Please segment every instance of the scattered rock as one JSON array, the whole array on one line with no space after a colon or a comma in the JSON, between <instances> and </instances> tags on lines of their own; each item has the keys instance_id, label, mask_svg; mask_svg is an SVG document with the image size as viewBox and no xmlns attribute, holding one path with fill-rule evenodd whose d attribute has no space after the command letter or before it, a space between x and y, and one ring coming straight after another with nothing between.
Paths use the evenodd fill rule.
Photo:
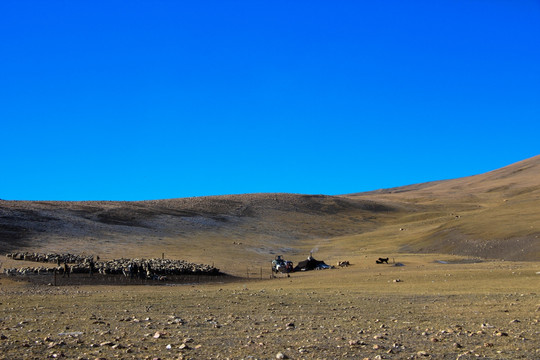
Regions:
<instances>
[{"instance_id":1,"label":"scattered rock","mask_svg":"<svg viewBox=\"0 0 540 360\"><path fill-rule=\"evenodd\" d=\"M76 336L83 335L83 332L79 331L75 331L71 332L64 332L57 334L60 336Z\"/></svg>"},{"instance_id":2,"label":"scattered rock","mask_svg":"<svg viewBox=\"0 0 540 360\"><path fill-rule=\"evenodd\" d=\"M278 352L275 357L277 359L289 359L289 357L283 353L282 352Z\"/></svg>"}]
</instances>

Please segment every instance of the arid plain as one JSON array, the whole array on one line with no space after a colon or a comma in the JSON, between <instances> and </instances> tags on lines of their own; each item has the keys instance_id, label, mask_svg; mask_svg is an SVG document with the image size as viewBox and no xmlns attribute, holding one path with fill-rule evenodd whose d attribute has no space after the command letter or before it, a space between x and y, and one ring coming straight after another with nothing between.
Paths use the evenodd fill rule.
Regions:
<instances>
[{"instance_id":1,"label":"arid plain","mask_svg":"<svg viewBox=\"0 0 540 360\"><path fill-rule=\"evenodd\" d=\"M540 155L492 172L471 177L340 196L277 194L256 194L133 202L54 202L0 201L0 251L63 252L98 255L103 259L163 256L214 265L237 278L208 284L51 286L31 284L11 277L0 277L0 359L68 358L73 359L262 359L282 358L299 359L474 359L540 359L540 238ZM270 279L270 262L277 253L296 263L306 258L312 250L315 257L332 265L345 259L353 265L345 268L305 272ZM22 266L22 262L1 257L3 267ZM378 257L389 257L389 264L375 264Z\"/></svg>"}]
</instances>

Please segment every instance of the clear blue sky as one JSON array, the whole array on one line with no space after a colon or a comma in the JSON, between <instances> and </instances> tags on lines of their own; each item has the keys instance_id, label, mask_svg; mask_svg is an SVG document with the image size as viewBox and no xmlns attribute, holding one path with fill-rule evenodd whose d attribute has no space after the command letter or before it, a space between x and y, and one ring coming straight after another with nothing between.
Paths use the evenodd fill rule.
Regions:
<instances>
[{"instance_id":1,"label":"clear blue sky","mask_svg":"<svg viewBox=\"0 0 540 360\"><path fill-rule=\"evenodd\" d=\"M0 1L0 198L8 200L136 200L260 192L343 194L478 174L539 154L540 134L540 2L535 0L403 1L165 1L44 1L6 0Z\"/></svg>"}]
</instances>

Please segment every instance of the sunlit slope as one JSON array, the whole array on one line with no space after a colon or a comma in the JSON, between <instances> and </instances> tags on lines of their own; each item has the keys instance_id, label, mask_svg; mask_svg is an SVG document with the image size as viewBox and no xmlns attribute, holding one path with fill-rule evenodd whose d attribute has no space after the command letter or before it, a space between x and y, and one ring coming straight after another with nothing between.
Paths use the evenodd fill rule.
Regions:
<instances>
[{"instance_id":1,"label":"sunlit slope","mask_svg":"<svg viewBox=\"0 0 540 360\"><path fill-rule=\"evenodd\" d=\"M390 230L380 237L380 242L391 241L398 245L401 251L422 252L437 252L515 260L540 260L540 155L500 169L476 176L451 180L414 185L347 196L352 199L370 199L395 206L407 204L417 206L415 210L405 215L396 223L381 221L380 226L374 234L378 234L387 226L395 231Z\"/></svg>"}]
</instances>

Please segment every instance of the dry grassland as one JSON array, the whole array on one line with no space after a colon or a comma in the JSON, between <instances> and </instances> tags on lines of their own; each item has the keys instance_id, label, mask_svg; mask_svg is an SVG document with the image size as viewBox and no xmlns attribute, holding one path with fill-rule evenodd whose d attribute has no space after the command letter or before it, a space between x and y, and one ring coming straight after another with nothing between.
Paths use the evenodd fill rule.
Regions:
<instances>
[{"instance_id":1,"label":"dry grassland","mask_svg":"<svg viewBox=\"0 0 540 360\"><path fill-rule=\"evenodd\" d=\"M269 280L245 280L229 283L170 286L103 286L53 287L28 285L1 278L0 359L32 359L55 358L79 359L271 359L280 353L291 359L412 359L421 358L444 359L534 359L540 357L540 299L537 293L540 283L538 263L501 262L460 263L459 258L446 255L400 255L398 260L406 266L376 265L370 260L355 259L353 266L342 269L306 272ZM458 263L442 264L434 260L444 260Z\"/></svg>"}]
</instances>

